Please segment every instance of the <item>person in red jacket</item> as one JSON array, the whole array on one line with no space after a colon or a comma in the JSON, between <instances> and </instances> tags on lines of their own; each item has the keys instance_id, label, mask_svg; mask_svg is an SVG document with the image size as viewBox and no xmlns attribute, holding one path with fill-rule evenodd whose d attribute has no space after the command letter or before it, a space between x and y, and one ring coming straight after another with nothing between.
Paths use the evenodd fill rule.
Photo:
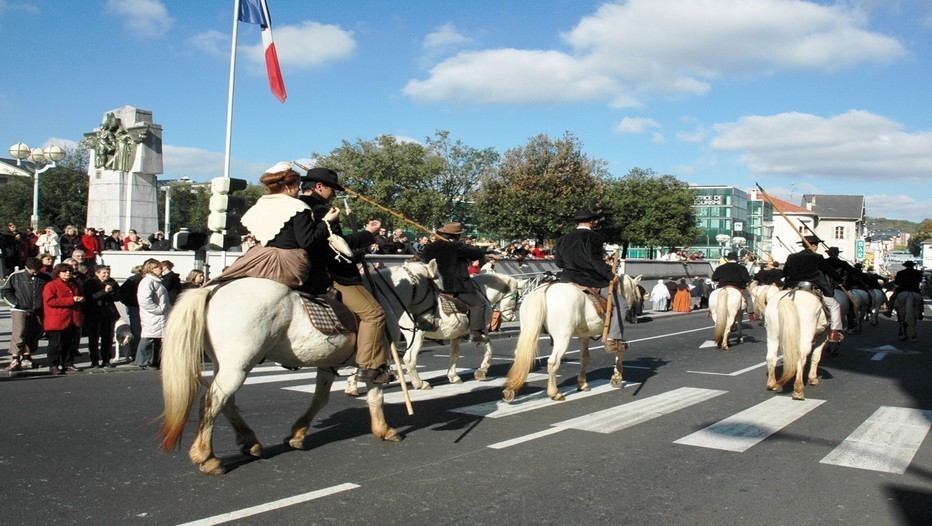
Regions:
<instances>
[{"instance_id":1,"label":"person in red jacket","mask_svg":"<svg viewBox=\"0 0 932 526\"><path fill-rule=\"evenodd\" d=\"M94 228L88 227L81 239L81 247L84 251L86 259L92 264L96 263L97 256L102 250L101 239L98 237Z\"/></svg>"},{"instance_id":2,"label":"person in red jacket","mask_svg":"<svg viewBox=\"0 0 932 526\"><path fill-rule=\"evenodd\" d=\"M52 279L43 290L43 311L44 315L43 326L48 335L49 342L47 352L50 374L65 374L66 370L77 371L74 361L77 351L83 319L81 305L84 301L83 293L74 279L74 268L68 264L57 264L52 271Z\"/></svg>"}]
</instances>

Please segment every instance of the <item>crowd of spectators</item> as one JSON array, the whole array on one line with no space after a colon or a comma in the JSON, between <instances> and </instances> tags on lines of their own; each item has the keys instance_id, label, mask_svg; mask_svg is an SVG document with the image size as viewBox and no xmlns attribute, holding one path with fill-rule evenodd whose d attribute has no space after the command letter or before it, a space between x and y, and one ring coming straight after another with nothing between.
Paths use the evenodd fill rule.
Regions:
<instances>
[{"instance_id":1,"label":"crowd of spectators","mask_svg":"<svg viewBox=\"0 0 932 526\"><path fill-rule=\"evenodd\" d=\"M127 345L127 363L141 368L158 367L162 332L168 313L182 291L204 285L204 272L192 269L183 284L171 260L149 259L133 269L131 276L120 285L110 275L110 268L100 257L101 250L129 250L135 243L151 248L168 247L161 232L154 233L149 242L142 242L134 230L124 239L116 229L104 238L102 230L88 228L80 238L75 228L69 225L59 237L52 226L38 237L29 229L19 231L13 223L2 236L4 274L8 274L0 289L3 301L10 307L12 324L10 347L11 362L5 368L10 371L40 368L36 359L41 338L48 339L46 365L50 373L58 375L79 370L76 364L81 339L86 338L91 368L114 368L114 330L122 316L117 304L122 304L133 340Z\"/></svg>"}]
</instances>

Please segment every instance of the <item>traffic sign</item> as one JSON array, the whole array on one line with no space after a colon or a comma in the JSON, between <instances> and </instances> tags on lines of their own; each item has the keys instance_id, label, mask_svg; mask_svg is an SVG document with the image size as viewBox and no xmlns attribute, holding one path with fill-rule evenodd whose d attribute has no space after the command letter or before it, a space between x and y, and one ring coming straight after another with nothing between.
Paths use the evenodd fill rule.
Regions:
<instances>
[{"instance_id":1,"label":"traffic sign","mask_svg":"<svg viewBox=\"0 0 932 526\"><path fill-rule=\"evenodd\" d=\"M856 240L855 253L855 258L860 260L865 258L865 244L863 240L859 239Z\"/></svg>"}]
</instances>

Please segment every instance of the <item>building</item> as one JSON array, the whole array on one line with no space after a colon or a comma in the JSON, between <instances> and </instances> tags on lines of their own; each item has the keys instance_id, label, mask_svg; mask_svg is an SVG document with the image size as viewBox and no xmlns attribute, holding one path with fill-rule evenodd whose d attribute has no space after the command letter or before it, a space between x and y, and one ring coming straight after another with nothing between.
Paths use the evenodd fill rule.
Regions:
<instances>
[{"instance_id":1,"label":"building","mask_svg":"<svg viewBox=\"0 0 932 526\"><path fill-rule=\"evenodd\" d=\"M13 176L19 176L28 177L31 184L34 174L34 166L32 162L27 160L22 161L22 166L18 166L15 159L0 158L0 185L4 185L8 183Z\"/></svg>"},{"instance_id":2,"label":"building","mask_svg":"<svg viewBox=\"0 0 932 526\"><path fill-rule=\"evenodd\" d=\"M689 187L695 192L696 223L701 232L701 237L692 245L691 250L703 252L707 259L717 259L731 251L741 252L745 251L758 252L760 243L760 232L746 228L750 226L749 222L748 195L745 191L731 186L708 186L694 185Z\"/></svg>"},{"instance_id":3,"label":"building","mask_svg":"<svg viewBox=\"0 0 932 526\"><path fill-rule=\"evenodd\" d=\"M813 211L769 195L765 196L761 193L754 196L773 201L774 211L781 217L772 223L770 256L777 262L783 263L791 253L795 253L800 249L801 235L809 234L809 229L818 230L819 216Z\"/></svg>"},{"instance_id":4,"label":"building","mask_svg":"<svg viewBox=\"0 0 932 526\"><path fill-rule=\"evenodd\" d=\"M837 247L840 251L840 257L852 262L864 259L865 216L866 214L865 199L863 195L826 195L804 194L800 206L817 214L818 222L813 231L830 247Z\"/></svg>"}]
</instances>

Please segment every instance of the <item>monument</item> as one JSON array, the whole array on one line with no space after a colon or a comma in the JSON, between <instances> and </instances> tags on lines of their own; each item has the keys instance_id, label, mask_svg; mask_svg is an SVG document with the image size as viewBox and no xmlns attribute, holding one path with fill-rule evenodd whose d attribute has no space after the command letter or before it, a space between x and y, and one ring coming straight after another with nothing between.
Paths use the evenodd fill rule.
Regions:
<instances>
[{"instance_id":1,"label":"monument","mask_svg":"<svg viewBox=\"0 0 932 526\"><path fill-rule=\"evenodd\" d=\"M153 123L151 112L130 106L125 106L104 113L100 127L85 135L85 143L90 151L87 220L86 225L104 229L109 233L113 229L119 229L125 235L129 229L135 229L143 239L159 229L157 199L158 195L157 174L162 173L162 127Z\"/></svg>"}]
</instances>

